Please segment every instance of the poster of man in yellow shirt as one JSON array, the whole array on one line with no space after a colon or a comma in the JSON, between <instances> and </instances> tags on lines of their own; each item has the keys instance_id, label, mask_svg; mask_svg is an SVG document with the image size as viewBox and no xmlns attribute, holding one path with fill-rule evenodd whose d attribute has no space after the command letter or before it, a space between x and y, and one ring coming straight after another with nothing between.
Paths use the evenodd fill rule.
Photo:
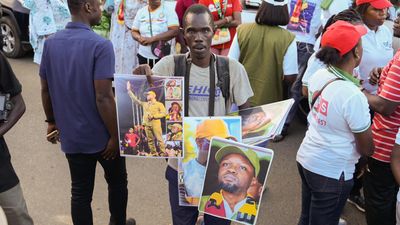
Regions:
<instances>
[{"instance_id":1,"label":"poster of man in yellow shirt","mask_svg":"<svg viewBox=\"0 0 400 225\"><path fill-rule=\"evenodd\" d=\"M142 150L132 152L126 151L126 138L120 140L120 152L122 156L156 157L175 158L180 157L183 150L182 140L174 140L174 146L176 154L171 154L171 151L167 151L166 144L168 136L167 133L171 127L182 127L182 122L170 121L167 110L165 106L171 105L171 101L176 102L181 106L184 104L183 95L180 95L181 99L176 99L176 95L172 100L166 95L167 91L171 91L171 85L165 85L172 83L176 84L173 88L182 89L181 85L183 85L182 78L178 77L174 78L159 77L153 76L153 82L150 86L145 76L123 75L115 75L114 81L116 90L118 122L119 130L120 134L126 133L126 131L139 125L142 129L134 129L135 135L139 137L140 141L137 148Z\"/></svg>"}]
</instances>

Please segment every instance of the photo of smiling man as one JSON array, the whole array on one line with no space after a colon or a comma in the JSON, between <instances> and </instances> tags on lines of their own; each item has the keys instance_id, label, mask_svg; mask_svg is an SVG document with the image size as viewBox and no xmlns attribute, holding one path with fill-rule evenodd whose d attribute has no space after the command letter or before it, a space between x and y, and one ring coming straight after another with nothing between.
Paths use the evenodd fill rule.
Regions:
<instances>
[{"instance_id":1,"label":"photo of smiling man","mask_svg":"<svg viewBox=\"0 0 400 225\"><path fill-rule=\"evenodd\" d=\"M260 180L262 187L256 189L263 190L268 172L273 156L273 150L243 144L219 138L213 138L211 142L210 153L208 161L207 170L201 200L199 207L199 211L219 217L246 224L255 224L257 217L260 201L261 203L262 193L257 196L254 195L254 186L260 185ZM269 161L265 167L265 160Z\"/></svg>"}]
</instances>

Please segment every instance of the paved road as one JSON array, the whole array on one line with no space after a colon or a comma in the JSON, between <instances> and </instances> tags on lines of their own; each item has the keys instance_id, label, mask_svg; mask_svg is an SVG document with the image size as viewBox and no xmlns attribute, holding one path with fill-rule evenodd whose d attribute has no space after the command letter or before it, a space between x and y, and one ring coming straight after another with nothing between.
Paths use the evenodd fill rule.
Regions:
<instances>
[{"instance_id":1,"label":"paved road","mask_svg":"<svg viewBox=\"0 0 400 225\"><path fill-rule=\"evenodd\" d=\"M32 55L21 59L10 61L16 74L23 85L23 96L26 102L27 110L20 122L5 136L13 158L13 163L21 180L30 213L37 225L71 225L69 202L70 198L70 180L67 162L58 145L53 145L46 143L44 135L46 127L40 101L40 84L38 75L38 67L31 62ZM297 171L295 159L296 152L305 132L305 126L296 122L291 128L289 137L279 144L271 144L270 148L275 149L275 157L267 183L268 189L262 203L258 224L267 225L294 225L299 217L300 207L300 181ZM136 218L138 225L166 225L171 224L170 211L168 200L167 184L164 175L166 164L164 160L150 159L136 159L128 158L127 164L129 187L128 215ZM108 215L106 187L101 166L96 177L96 184L93 199L93 212L96 225L107 225ZM348 220L350 225L365 225L364 215L348 204L344 212L344 217Z\"/></svg>"}]
</instances>

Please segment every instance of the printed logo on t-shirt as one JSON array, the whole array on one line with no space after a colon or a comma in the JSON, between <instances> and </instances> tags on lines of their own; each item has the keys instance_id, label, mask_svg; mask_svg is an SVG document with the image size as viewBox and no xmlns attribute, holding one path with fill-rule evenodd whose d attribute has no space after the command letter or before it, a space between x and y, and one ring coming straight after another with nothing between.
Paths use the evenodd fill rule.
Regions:
<instances>
[{"instance_id":1,"label":"printed logo on t-shirt","mask_svg":"<svg viewBox=\"0 0 400 225\"><path fill-rule=\"evenodd\" d=\"M291 14L289 24L287 25L287 29L293 31L305 33L307 34L310 33L311 20L312 20L316 7L316 3L309 2L305 0L292 0L290 4L291 10Z\"/></svg>"},{"instance_id":2,"label":"printed logo on t-shirt","mask_svg":"<svg viewBox=\"0 0 400 225\"><path fill-rule=\"evenodd\" d=\"M326 123L326 118L328 114L328 110L329 102L326 100L321 96L316 100L316 101L313 107L312 114L313 118L317 121L318 124L322 126L326 126L327 122Z\"/></svg>"},{"instance_id":3,"label":"printed logo on t-shirt","mask_svg":"<svg viewBox=\"0 0 400 225\"><path fill-rule=\"evenodd\" d=\"M190 85L189 88L189 99L192 101L209 101L209 95L210 89L208 85L204 86ZM219 87L216 87L216 91L215 96L216 99L220 97L221 95L221 91Z\"/></svg>"}]
</instances>

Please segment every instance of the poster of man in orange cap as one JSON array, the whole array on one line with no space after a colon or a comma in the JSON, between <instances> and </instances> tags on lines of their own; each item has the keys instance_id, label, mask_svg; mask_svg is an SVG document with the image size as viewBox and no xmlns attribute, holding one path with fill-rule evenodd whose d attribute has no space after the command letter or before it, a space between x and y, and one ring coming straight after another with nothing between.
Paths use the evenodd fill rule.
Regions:
<instances>
[{"instance_id":1,"label":"poster of man in orange cap","mask_svg":"<svg viewBox=\"0 0 400 225\"><path fill-rule=\"evenodd\" d=\"M153 82L151 86L145 76L123 75L115 75L115 79L117 110L119 130L120 134L124 133L131 128L140 125L143 129L137 129L136 134L139 137L142 151L133 151L133 154L127 154L125 139L121 139L121 155L126 156L157 157L163 157L168 158L180 156L169 154L166 150L167 133L173 126L175 131L181 124L170 124L170 120L167 118L168 112L165 106L170 100L166 95L167 88L166 84L171 82L183 84L181 77L173 78L159 77L153 76ZM174 144L181 147L183 140L174 139L174 141L178 141ZM184 103L183 99L173 99L181 105Z\"/></svg>"},{"instance_id":2,"label":"poster of man in orange cap","mask_svg":"<svg viewBox=\"0 0 400 225\"><path fill-rule=\"evenodd\" d=\"M179 178L178 183L180 194L180 206L198 206L199 201L201 194L201 190L204 179L209 150L209 144L212 137L219 137L241 141L241 117L186 117L183 122L184 130L184 158L178 162L178 170Z\"/></svg>"},{"instance_id":3,"label":"poster of man in orange cap","mask_svg":"<svg viewBox=\"0 0 400 225\"><path fill-rule=\"evenodd\" d=\"M269 149L248 145L216 137L211 140L210 147L210 152L207 165L205 178L199 207L199 211L218 217L245 224L256 224L258 214L262 197L262 193L271 163L273 159L273 151ZM258 190L256 192L254 186Z\"/></svg>"}]
</instances>

